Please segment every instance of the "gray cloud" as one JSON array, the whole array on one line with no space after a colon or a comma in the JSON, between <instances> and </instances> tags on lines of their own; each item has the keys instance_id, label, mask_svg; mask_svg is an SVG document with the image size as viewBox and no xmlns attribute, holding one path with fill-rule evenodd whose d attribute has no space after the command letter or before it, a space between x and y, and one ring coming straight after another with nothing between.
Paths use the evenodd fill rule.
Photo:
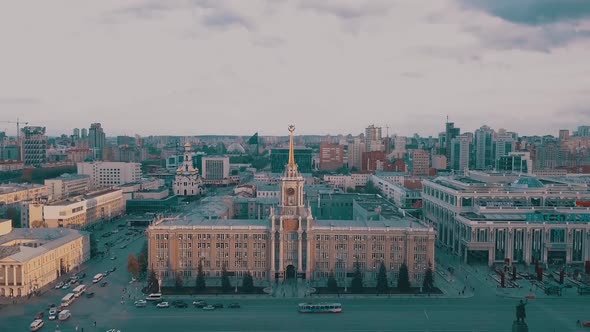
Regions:
<instances>
[{"instance_id":1,"label":"gray cloud","mask_svg":"<svg viewBox=\"0 0 590 332\"><path fill-rule=\"evenodd\" d=\"M27 104L29 105L34 104L38 104L42 101L36 98L24 97L0 97L0 104L9 105Z\"/></svg>"},{"instance_id":2,"label":"gray cloud","mask_svg":"<svg viewBox=\"0 0 590 332\"><path fill-rule=\"evenodd\" d=\"M322 1L302 0L299 4L299 8L305 10L310 10L322 14L332 15L341 19L349 20L350 19L358 19L366 17L373 17L386 15L392 6L392 2L372 1L356 1L352 3L348 3L341 1Z\"/></svg>"},{"instance_id":3,"label":"gray cloud","mask_svg":"<svg viewBox=\"0 0 590 332\"><path fill-rule=\"evenodd\" d=\"M225 28L234 26L238 26L243 27L249 30L253 29L254 26L252 22L245 17L238 14L230 10L223 8L215 8L212 13L205 16L202 20L202 24L207 27L212 28Z\"/></svg>"},{"instance_id":4,"label":"gray cloud","mask_svg":"<svg viewBox=\"0 0 590 332\"><path fill-rule=\"evenodd\" d=\"M461 4L468 8L479 10L513 23L527 25L541 25L581 19L590 17L590 1L586 0L458 0Z\"/></svg>"}]
</instances>

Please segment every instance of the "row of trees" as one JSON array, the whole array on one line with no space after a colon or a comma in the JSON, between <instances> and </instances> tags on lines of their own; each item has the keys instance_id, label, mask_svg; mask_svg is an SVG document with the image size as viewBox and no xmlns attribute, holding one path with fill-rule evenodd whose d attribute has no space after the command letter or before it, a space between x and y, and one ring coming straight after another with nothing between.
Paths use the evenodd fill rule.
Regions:
<instances>
[{"instance_id":1,"label":"row of trees","mask_svg":"<svg viewBox=\"0 0 590 332\"><path fill-rule=\"evenodd\" d=\"M411 284L409 278L409 274L407 265L404 262L400 267L398 275L397 288L400 292L411 292ZM382 294L389 292L389 285L387 277L387 272L383 261L380 265L377 277L376 292ZM352 293L363 293L363 278L358 264L357 263L350 287ZM424 292L431 293L434 289L434 276L432 268L429 266L425 274L422 287ZM337 281L332 273L329 277L327 285L328 289L332 292L338 292L338 286Z\"/></svg>"}]
</instances>

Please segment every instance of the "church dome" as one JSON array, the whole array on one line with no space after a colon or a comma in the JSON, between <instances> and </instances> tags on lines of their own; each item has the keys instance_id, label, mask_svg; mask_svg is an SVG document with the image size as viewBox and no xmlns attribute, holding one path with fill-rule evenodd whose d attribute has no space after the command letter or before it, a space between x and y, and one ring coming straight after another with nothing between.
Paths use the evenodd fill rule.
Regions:
<instances>
[{"instance_id":1,"label":"church dome","mask_svg":"<svg viewBox=\"0 0 590 332\"><path fill-rule=\"evenodd\" d=\"M227 152L230 153L243 154L245 153L245 149L238 143L231 143L227 149Z\"/></svg>"}]
</instances>

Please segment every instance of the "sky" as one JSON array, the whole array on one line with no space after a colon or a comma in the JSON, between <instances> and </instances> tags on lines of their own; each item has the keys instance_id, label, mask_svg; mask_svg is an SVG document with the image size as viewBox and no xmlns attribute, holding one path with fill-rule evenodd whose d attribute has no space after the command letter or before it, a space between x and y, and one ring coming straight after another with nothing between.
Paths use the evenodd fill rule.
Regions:
<instances>
[{"instance_id":1,"label":"sky","mask_svg":"<svg viewBox=\"0 0 590 332\"><path fill-rule=\"evenodd\" d=\"M16 125L1 121L15 121L17 117L34 125L46 126L49 134L71 133L72 128L89 127L90 123L100 122L108 135L183 135L236 134L287 135L287 125L294 123L298 134L360 134L369 123L389 128L389 134L435 136L442 131L447 117L465 132L486 124L495 129L503 128L523 135L552 134L590 122L590 2L586 0L182 0L99 0L43 1L9 0L0 2L0 129L14 136Z\"/></svg>"}]
</instances>

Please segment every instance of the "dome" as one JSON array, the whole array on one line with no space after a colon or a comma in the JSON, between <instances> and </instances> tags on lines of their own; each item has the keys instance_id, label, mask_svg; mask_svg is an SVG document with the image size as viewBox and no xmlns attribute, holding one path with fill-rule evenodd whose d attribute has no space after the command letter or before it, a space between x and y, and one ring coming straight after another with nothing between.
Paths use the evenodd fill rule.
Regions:
<instances>
[{"instance_id":1,"label":"dome","mask_svg":"<svg viewBox=\"0 0 590 332\"><path fill-rule=\"evenodd\" d=\"M228 154L229 153L234 153L241 154L245 153L245 149L238 143L231 143L227 149Z\"/></svg>"},{"instance_id":2,"label":"dome","mask_svg":"<svg viewBox=\"0 0 590 332\"><path fill-rule=\"evenodd\" d=\"M521 188L541 188L545 186L536 178L532 177L522 177L512 183L513 188L514 187Z\"/></svg>"}]
</instances>

